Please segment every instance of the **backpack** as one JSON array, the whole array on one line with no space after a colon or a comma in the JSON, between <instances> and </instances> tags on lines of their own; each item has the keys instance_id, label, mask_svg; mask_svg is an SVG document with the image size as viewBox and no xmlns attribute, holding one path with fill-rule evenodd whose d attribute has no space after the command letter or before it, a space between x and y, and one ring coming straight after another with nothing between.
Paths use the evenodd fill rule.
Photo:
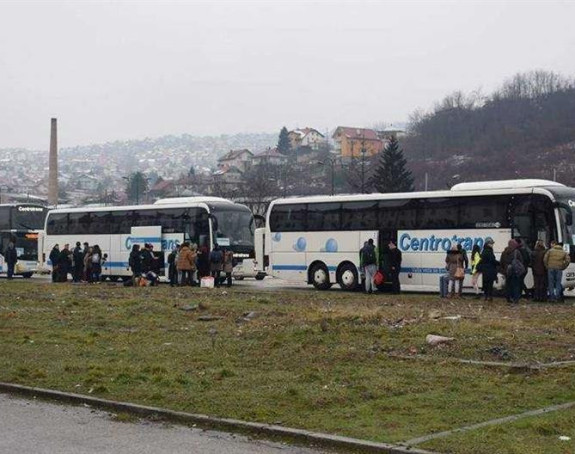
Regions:
<instances>
[{"instance_id":1,"label":"backpack","mask_svg":"<svg viewBox=\"0 0 575 454\"><path fill-rule=\"evenodd\" d=\"M93 264L98 264L100 262L100 258L99 254L96 253L92 255L92 260L91 260Z\"/></svg>"},{"instance_id":2,"label":"backpack","mask_svg":"<svg viewBox=\"0 0 575 454\"><path fill-rule=\"evenodd\" d=\"M571 258L569 253L565 253L563 261L562 268L560 269L564 270L568 267L571 262Z\"/></svg>"},{"instance_id":3,"label":"backpack","mask_svg":"<svg viewBox=\"0 0 575 454\"><path fill-rule=\"evenodd\" d=\"M524 274L525 274L526 270L525 265L522 263L517 254L517 251L515 251L511 263L508 267L507 271L507 275L508 277L515 276L520 276Z\"/></svg>"},{"instance_id":4,"label":"backpack","mask_svg":"<svg viewBox=\"0 0 575 454\"><path fill-rule=\"evenodd\" d=\"M221 252L213 249L210 255L210 261L213 263L220 263L222 260L222 254Z\"/></svg>"},{"instance_id":5,"label":"backpack","mask_svg":"<svg viewBox=\"0 0 575 454\"><path fill-rule=\"evenodd\" d=\"M374 248L370 247L367 247L363 249L362 256L362 262L363 266L372 265L372 264L376 264L376 259L375 252Z\"/></svg>"}]
</instances>

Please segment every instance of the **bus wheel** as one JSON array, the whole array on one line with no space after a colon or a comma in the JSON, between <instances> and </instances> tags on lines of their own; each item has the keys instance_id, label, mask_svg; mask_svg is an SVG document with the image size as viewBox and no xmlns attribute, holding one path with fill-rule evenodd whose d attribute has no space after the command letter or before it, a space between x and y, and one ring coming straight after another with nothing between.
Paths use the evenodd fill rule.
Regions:
<instances>
[{"instance_id":1,"label":"bus wheel","mask_svg":"<svg viewBox=\"0 0 575 454\"><path fill-rule=\"evenodd\" d=\"M32 277L33 273L23 273L22 276L27 279Z\"/></svg>"},{"instance_id":2,"label":"bus wheel","mask_svg":"<svg viewBox=\"0 0 575 454\"><path fill-rule=\"evenodd\" d=\"M345 263L339 268L337 278L339 284L342 289L349 291L355 290L358 286L359 282L356 268L353 264L349 263Z\"/></svg>"},{"instance_id":3,"label":"bus wheel","mask_svg":"<svg viewBox=\"0 0 575 454\"><path fill-rule=\"evenodd\" d=\"M109 276L110 281L113 282L118 282L120 279L120 277L118 276Z\"/></svg>"},{"instance_id":4,"label":"bus wheel","mask_svg":"<svg viewBox=\"0 0 575 454\"><path fill-rule=\"evenodd\" d=\"M266 277L266 273L258 273L255 277L256 280L262 280Z\"/></svg>"},{"instance_id":5,"label":"bus wheel","mask_svg":"<svg viewBox=\"0 0 575 454\"><path fill-rule=\"evenodd\" d=\"M330 288L331 284L329 281L329 273L327 267L322 263L316 263L312 268L310 272L311 279L312 283L316 289L322 290L326 290Z\"/></svg>"}]
</instances>

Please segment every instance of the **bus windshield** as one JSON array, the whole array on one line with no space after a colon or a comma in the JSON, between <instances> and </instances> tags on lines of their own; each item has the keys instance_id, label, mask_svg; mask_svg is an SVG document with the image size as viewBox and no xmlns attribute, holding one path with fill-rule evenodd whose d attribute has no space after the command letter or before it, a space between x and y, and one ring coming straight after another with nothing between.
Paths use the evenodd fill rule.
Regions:
<instances>
[{"instance_id":1,"label":"bus windshield","mask_svg":"<svg viewBox=\"0 0 575 454\"><path fill-rule=\"evenodd\" d=\"M248 209L235 206L226 207L224 206L218 206L211 209L212 214L215 218L217 222L217 229L214 233L214 241L224 248L228 246L235 251L246 251L254 247L253 237L254 233L254 226L252 213Z\"/></svg>"},{"instance_id":2,"label":"bus windshield","mask_svg":"<svg viewBox=\"0 0 575 454\"><path fill-rule=\"evenodd\" d=\"M43 229L47 210L44 207L28 205L20 205L12 207L12 229L38 230Z\"/></svg>"}]
</instances>

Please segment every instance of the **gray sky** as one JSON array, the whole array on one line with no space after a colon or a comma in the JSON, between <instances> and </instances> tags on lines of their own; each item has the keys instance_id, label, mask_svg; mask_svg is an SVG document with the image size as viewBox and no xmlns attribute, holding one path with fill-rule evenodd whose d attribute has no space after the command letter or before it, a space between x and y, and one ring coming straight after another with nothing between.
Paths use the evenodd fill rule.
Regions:
<instances>
[{"instance_id":1,"label":"gray sky","mask_svg":"<svg viewBox=\"0 0 575 454\"><path fill-rule=\"evenodd\" d=\"M465 2L359 2L232 1L192 2L8 2L0 0L0 147L48 148L50 117L58 116L60 146L183 133L198 135L244 132L276 132L285 124L288 128L310 126L322 131L339 125L368 126L378 122L404 121L415 108L427 108L453 90L470 91L481 87L487 93L514 73L534 69L552 70L575 77L575 2Z\"/></svg>"}]
</instances>

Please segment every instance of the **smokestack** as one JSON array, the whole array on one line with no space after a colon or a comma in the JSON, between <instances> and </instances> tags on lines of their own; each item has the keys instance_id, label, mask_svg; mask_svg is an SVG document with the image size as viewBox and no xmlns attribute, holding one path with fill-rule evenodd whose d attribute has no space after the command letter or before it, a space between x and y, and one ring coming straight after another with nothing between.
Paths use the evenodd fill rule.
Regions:
<instances>
[{"instance_id":1,"label":"smokestack","mask_svg":"<svg viewBox=\"0 0 575 454\"><path fill-rule=\"evenodd\" d=\"M51 122L50 149L49 160L49 170L48 193L48 202L50 206L58 206L58 159L57 136L57 119L52 117Z\"/></svg>"}]
</instances>

